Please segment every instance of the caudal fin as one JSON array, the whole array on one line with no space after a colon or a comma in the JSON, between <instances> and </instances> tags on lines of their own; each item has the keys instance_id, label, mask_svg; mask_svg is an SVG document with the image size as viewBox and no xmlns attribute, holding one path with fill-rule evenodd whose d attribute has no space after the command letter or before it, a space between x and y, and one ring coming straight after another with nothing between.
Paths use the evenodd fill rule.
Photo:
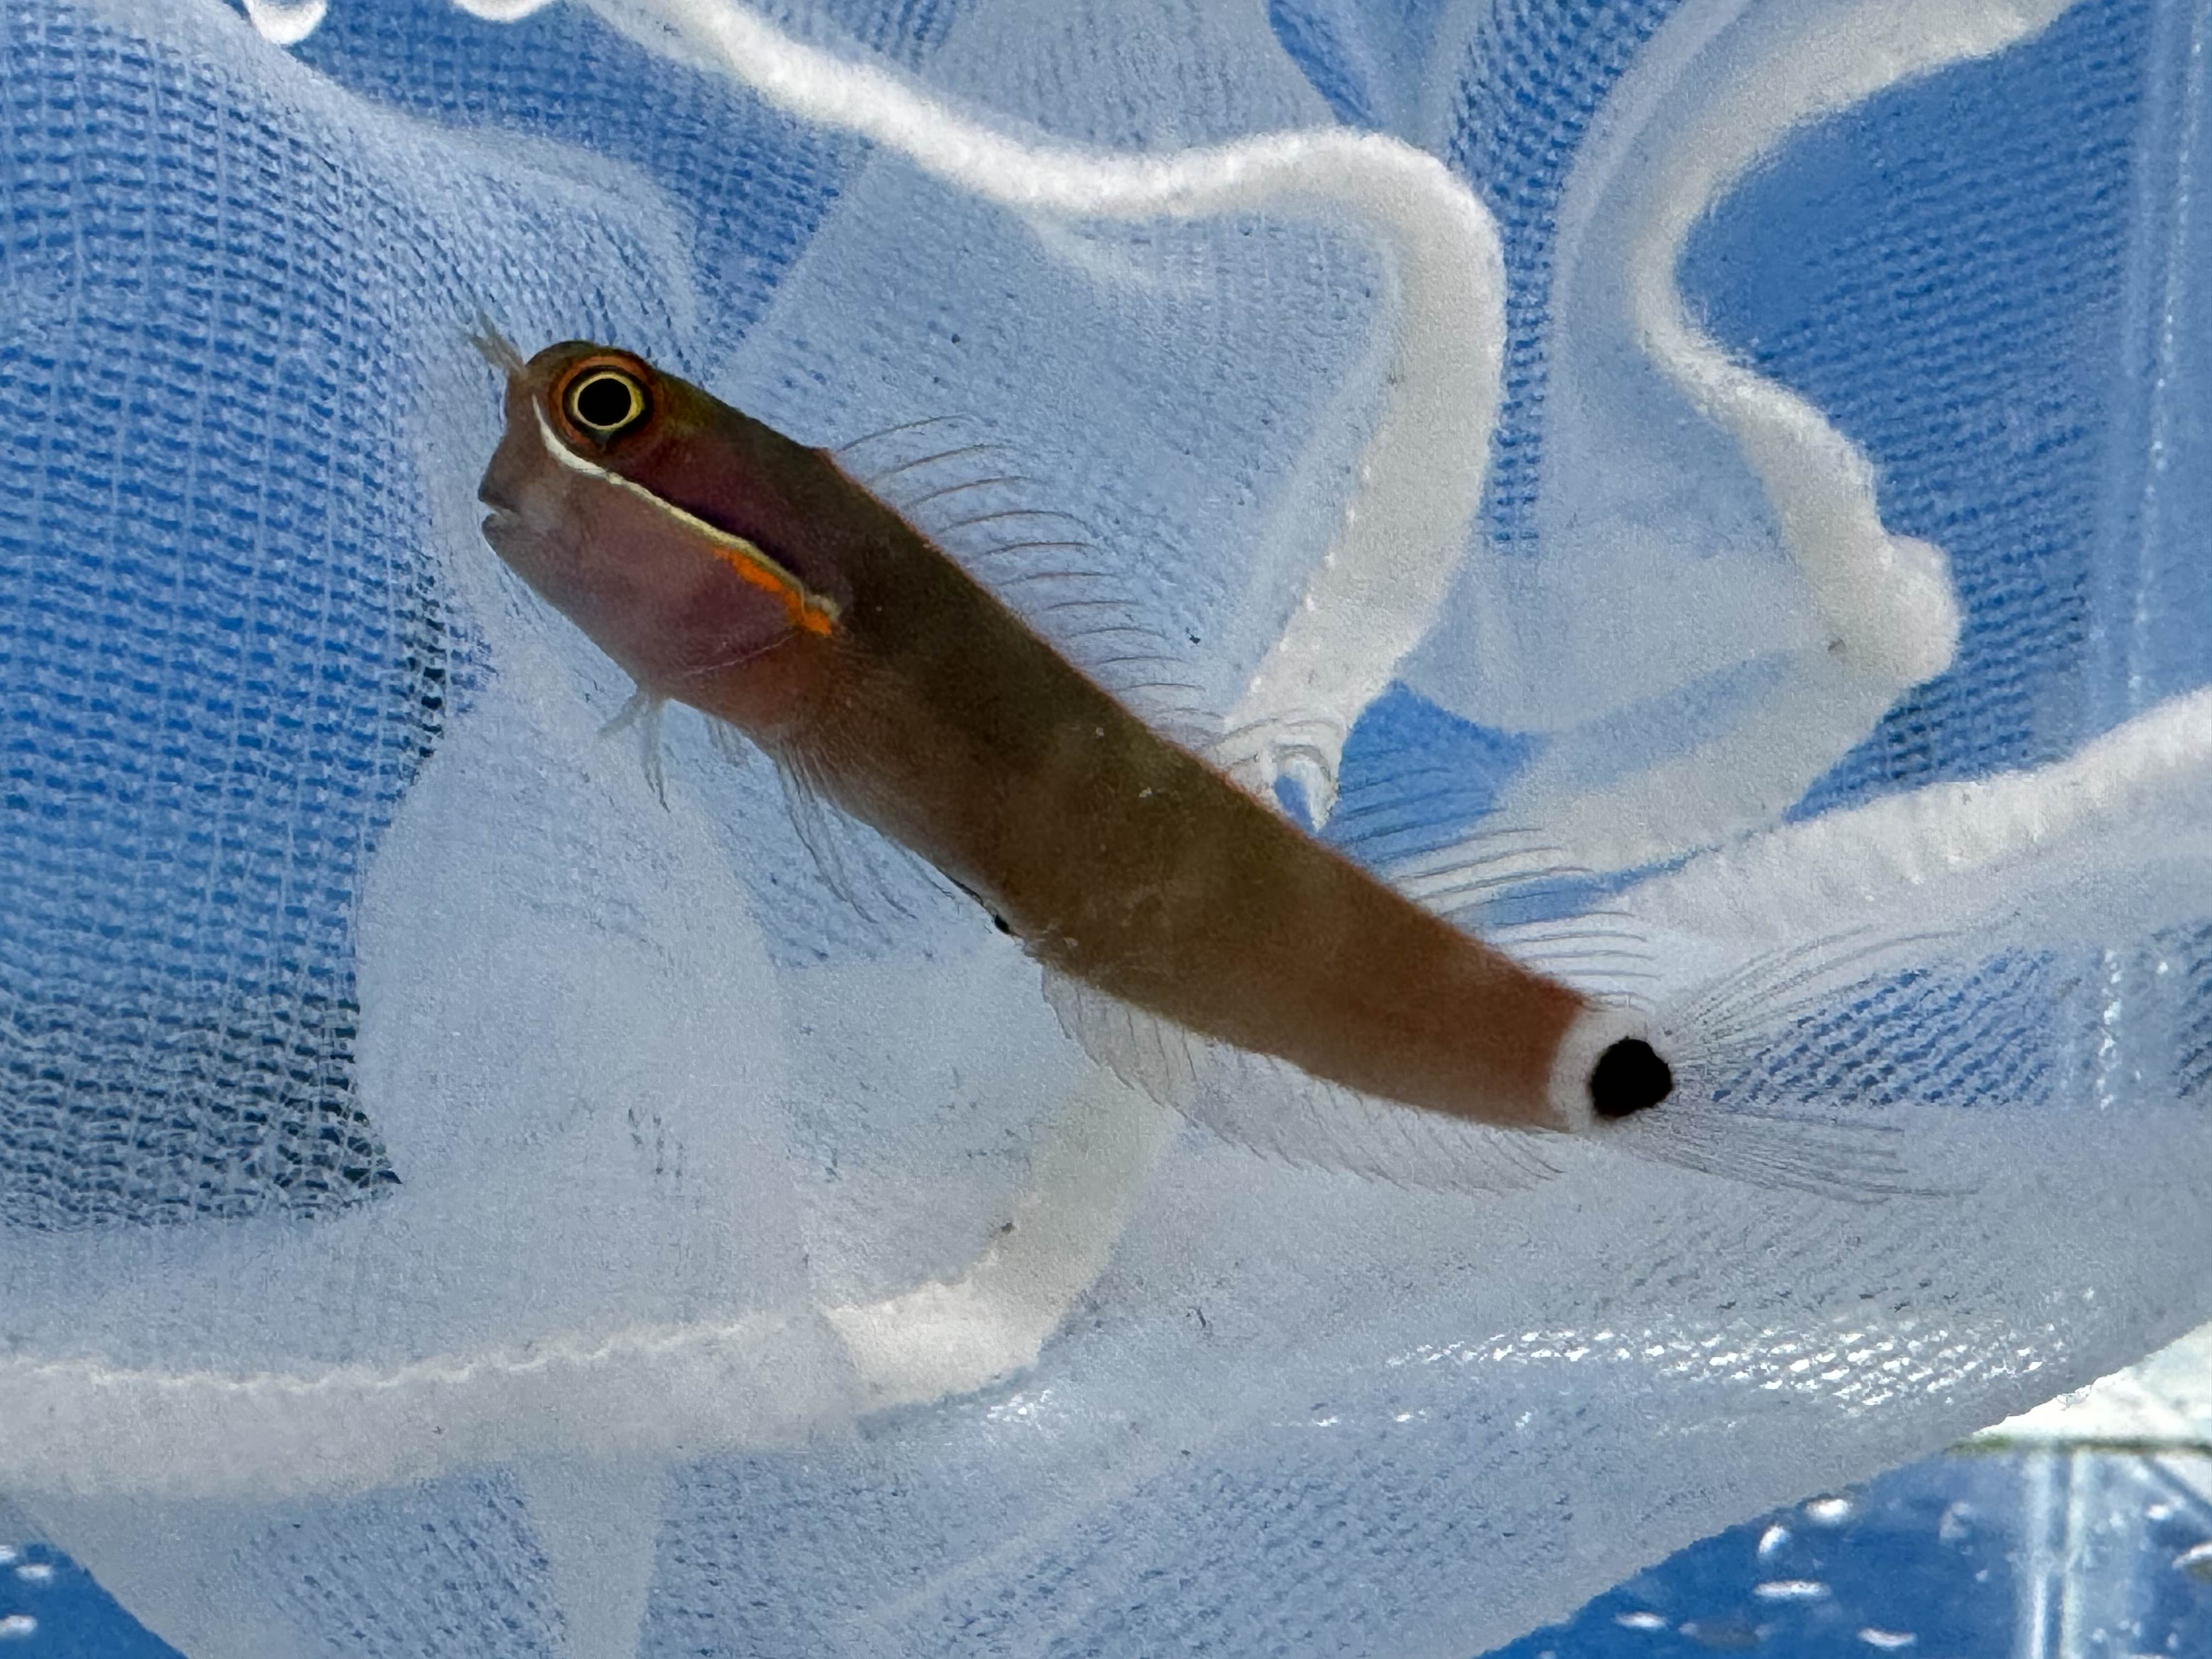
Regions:
<instances>
[{"instance_id":1,"label":"caudal fin","mask_svg":"<svg viewBox=\"0 0 2212 1659\"><path fill-rule=\"evenodd\" d=\"M1618 1041L1645 1042L1672 1074L1665 1095L1613 1116L1594 1111L1589 1131L1610 1145L1644 1158L1771 1188L1787 1188L1865 1203L1893 1196L1950 1196L1966 1188L1929 1176L1916 1160L1907 1129L1869 1113L1850 1071L1867 1061L1832 1042L1833 1030L1873 1005L1881 989L1955 951L1960 942L1948 934L1876 935L1861 930L1765 954L1649 1010L1623 1014Z\"/></svg>"}]
</instances>

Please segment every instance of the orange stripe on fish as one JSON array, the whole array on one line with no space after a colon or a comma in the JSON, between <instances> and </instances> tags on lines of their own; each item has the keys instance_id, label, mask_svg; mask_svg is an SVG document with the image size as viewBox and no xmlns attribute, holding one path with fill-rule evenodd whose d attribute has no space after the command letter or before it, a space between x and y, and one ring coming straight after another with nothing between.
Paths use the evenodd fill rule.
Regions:
<instances>
[{"instance_id":1,"label":"orange stripe on fish","mask_svg":"<svg viewBox=\"0 0 2212 1659\"><path fill-rule=\"evenodd\" d=\"M841 609L834 599L815 592L749 539L724 530L667 501L614 471L594 464L562 441L541 408L537 411L539 431L548 455L563 465L634 495L694 535L744 582L778 600L792 624L819 637L835 631Z\"/></svg>"},{"instance_id":2,"label":"orange stripe on fish","mask_svg":"<svg viewBox=\"0 0 2212 1659\"><path fill-rule=\"evenodd\" d=\"M839 609L834 601L812 592L744 538L715 534L709 540L720 557L746 582L779 598L794 626L820 636L827 636L836 629ZM701 521L692 520L704 530L712 531ZM672 507L670 513L688 518Z\"/></svg>"}]
</instances>

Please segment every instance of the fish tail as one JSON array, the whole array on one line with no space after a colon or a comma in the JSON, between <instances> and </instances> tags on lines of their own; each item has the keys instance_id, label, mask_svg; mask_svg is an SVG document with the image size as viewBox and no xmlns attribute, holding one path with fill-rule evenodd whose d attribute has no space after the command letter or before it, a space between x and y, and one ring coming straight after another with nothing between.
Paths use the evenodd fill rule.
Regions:
<instances>
[{"instance_id":1,"label":"fish tail","mask_svg":"<svg viewBox=\"0 0 2212 1659\"><path fill-rule=\"evenodd\" d=\"M1916 1175L1905 1129L1893 1122L1875 1121L1838 1103L1841 1088L1809 1099L1802 1083L1783 1079L1782 1060L1801 1054L1821 1028L1905 973L1922 969L1935 957L1954 954L1958 940L1943 934L1878 934L1861 929L1765 954L1654 1006L1599 1005L1571 1028L1559 1051L1552 1085L1554 1110L1577 1130L1640 1158L1747 1182L1860 1201L1903 1195L1936 1196L1957 1191Z\"/></svg>"}]
</instances>

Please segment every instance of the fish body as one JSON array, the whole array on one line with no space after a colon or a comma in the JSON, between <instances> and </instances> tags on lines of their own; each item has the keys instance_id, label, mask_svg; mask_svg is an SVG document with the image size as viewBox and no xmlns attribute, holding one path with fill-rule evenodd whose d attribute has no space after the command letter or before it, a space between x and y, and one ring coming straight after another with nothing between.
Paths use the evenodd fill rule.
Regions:
<instances>
[{"instance_id":1,"label":"fish body","mask_svg":"<svg viewBox=\"0 0 2212 1659\"><path fill-rule=\"evenodd\" d=\"M1280 1062L1400 1116L1520 1131L1598 1131L1668 1101L1676 1079L1650 1022L1523 964L1415 902L1295 824L1134 715L893 508L848 475L832 453L803 446L631 355L569 342L523 361L505 351L507 428L483 479L487 539L513 568L635 678L642 697L684 702L741 731L803 787L922 858L974 897L1047 969L1176 1034Z\"/></svg>"}]
</instances>

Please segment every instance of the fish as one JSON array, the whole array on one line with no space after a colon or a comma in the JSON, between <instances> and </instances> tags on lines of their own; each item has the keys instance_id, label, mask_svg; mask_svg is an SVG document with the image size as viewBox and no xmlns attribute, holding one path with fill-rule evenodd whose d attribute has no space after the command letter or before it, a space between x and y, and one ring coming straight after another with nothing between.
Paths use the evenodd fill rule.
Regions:
<instances>
[{"instance_id":1,"label":"fish","mask_svg":"<svg viewBox=\"0 0 2212 1659\"><path fill-rule=\"evenodd\" d=\"M574 623L636 684L631 714L679 702L739 734L775 762L799 817L841 813L923 861L975 902L1043 969L1046 994L1072 1036L1124 1078L1225 1134L1298 1163L1351 1169L1413 1187L1496 1189L1550 1174L1547 1137L1595 1137L1679 1113L1683 1121L1631 1149L1743 1178L1856 1194L1894 1188L1893 1160L1811 1125L1740 1114L1736 1138L1717 1133L1710 1103L1682 1112L1684 1042L1712 1054L1740 1042L1754 975L1709 988L1687 1022L1583 990L1480 939L1304 828L1137 714L825 449L804 445L632 353L585 340L551 344L526 361L486 325L477 343L504 375L504 428L480 484L486 541L526 586ZM1800 986L1814 975L1796 962L1767 965L1768 977Z\"/></svg>"}]
</instances>

